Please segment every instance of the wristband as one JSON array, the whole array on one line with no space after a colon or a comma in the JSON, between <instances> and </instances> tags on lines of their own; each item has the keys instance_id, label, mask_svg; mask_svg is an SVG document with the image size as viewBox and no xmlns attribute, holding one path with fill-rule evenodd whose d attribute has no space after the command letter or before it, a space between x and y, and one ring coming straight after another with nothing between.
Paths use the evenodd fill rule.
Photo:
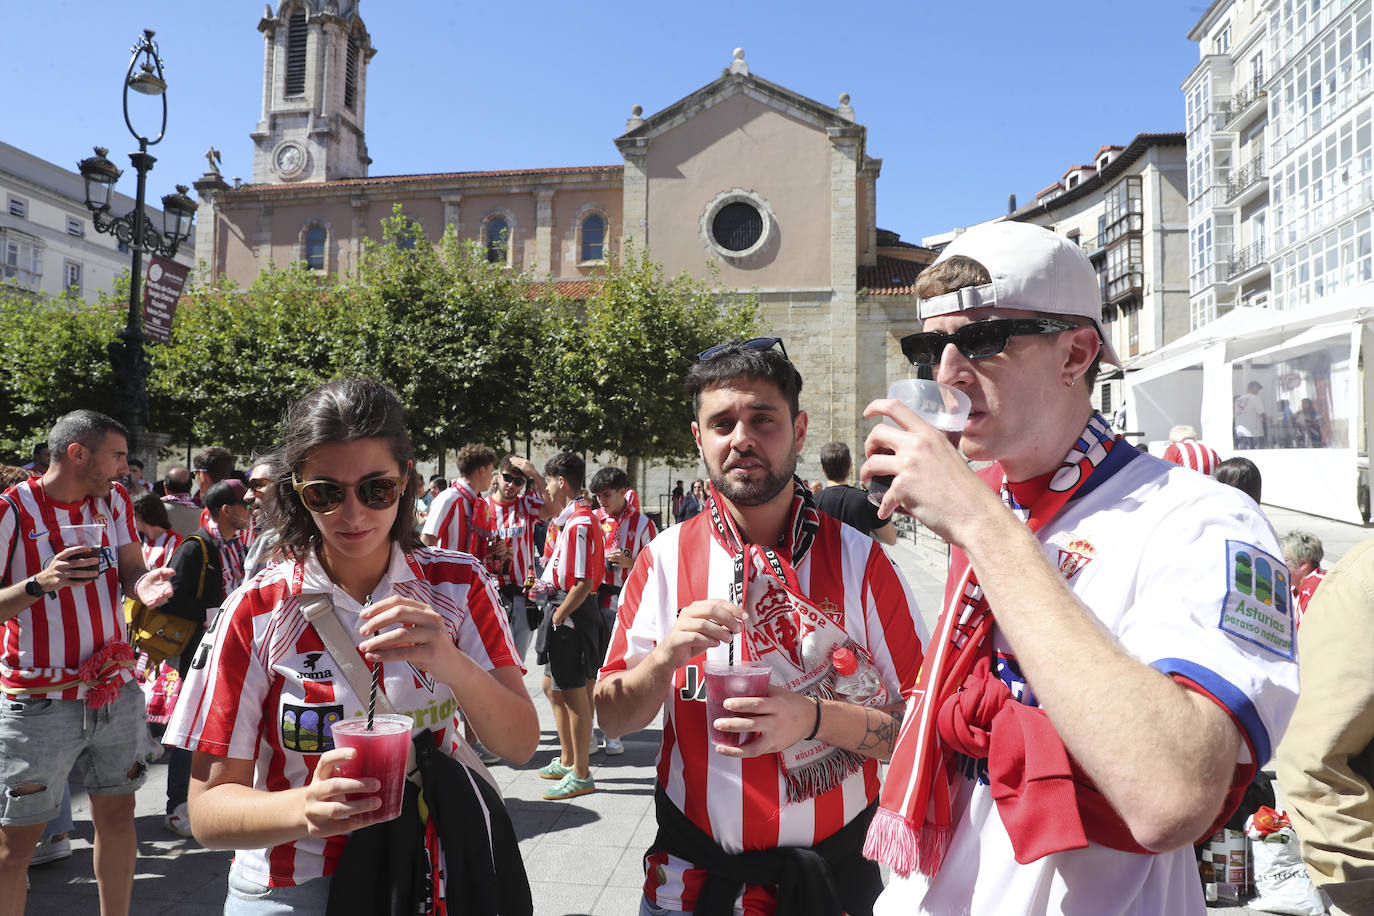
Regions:
<instances>
[{"instance_id":1,"label":"wristband","mask_svg":"<svg viewBox=\"0 0 1374 916\"><path fill-rule=\"evenodd\" d=\"M811 732L802 740L809 741L815 739L818 733L821 722L821 704L819 696L816 696L812 698L815 702L815 720Z\"/></svg>"}]
</instances>

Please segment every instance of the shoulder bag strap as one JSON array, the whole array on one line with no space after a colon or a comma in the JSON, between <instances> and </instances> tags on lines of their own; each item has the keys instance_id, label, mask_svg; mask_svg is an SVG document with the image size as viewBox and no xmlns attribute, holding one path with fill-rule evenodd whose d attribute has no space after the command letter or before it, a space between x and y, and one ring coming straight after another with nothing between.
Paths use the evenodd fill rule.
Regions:
<instances>
[{"instance_id":1,"label":"shoulder bag strap","mask_svg":"<svg viewBox=\"0 0 1374 916\"><path fill-rule=\"evenodd\" d=\"M300 606L303 614L312 625L332 657L340 666L353 692L360 697L368 697L370 692L370 672L334 611L332 599L324 595L312 595L303 599ZM485 780L500 795L500 787L476 753L459 734L454 741L456 758ZM394 713L394 708L382 690L378 692L377 709L386 714Z\"/></svg>"}]
</instances>

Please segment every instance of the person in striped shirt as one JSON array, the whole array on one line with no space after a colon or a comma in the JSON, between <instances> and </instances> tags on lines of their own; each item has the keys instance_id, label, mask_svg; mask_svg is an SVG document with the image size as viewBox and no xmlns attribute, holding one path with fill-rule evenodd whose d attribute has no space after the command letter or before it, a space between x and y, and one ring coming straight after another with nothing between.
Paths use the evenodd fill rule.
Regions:
<instances>
[{"instance_id":1,"label":"person in striped shirt","mask_svg":"<svg viewBox=\"0 0 1374 916\"><path fill-rule=\"evenodd\" d=\"M1221 458L1214 450L1198 441L1196 428L1186 425L1177 425L1170 430L1170 443L1162 456L1164 460L1198 471L1209 476L1214 476Z\"/></svg>"},{"instance_id":2,"label":"person in striped shirt","mask_svg":"<svg viewBox=\"0 0 1374 916\"><path fill-rule=\"evenodd\" d=\"M4 715L0 717L0 777L6 802L0 818L0 913L23 913L26 895L25 869L47 822L58 815L69 771L81 760L97 839L94 863L102 914L128 914L135 866L134 793L145 779L146 766L138 761L139 740L145 729L145 702L133 673L134 652L127 642L122 600L127 593L155 607L169 598L171 569L145 570L128 493L115 481L127 472L127 431L119 422L95 411L77 410L59 419L47 437L53 459L44 473L8 488L0 499L0 625L0 688L4 693ZM77 542L73 525L98 526L101 546L95 552Z\"/></svg>"},{"instance_id":3,"label":"person in striped shirt","mask_svg":"<svg viewBox=\"0 0 1374 916\"><path fill-rule=\"evenodd\" d=\"M494 541L488 564L497 579L499 593L507 611L518 654L522 660L527 650L533 629L538 626L539 616L527 613L526 581L536 573L534 565L534 525L541 519L553 518L553 506L542 497L547 483L531 461L515 455L507 455L501 461L493 492L485 498L487 513L492 525Z\"/></svg>"},{"instance_id":4,"label":"person in striped shirt","mask_svg":"<svg viewBox=\"0 0 1374 916\"><path fill-rule=\"evenodd\" d=\"M196 839L207 847L235 849L224 913L323 916L332 879L350 833L375 821L377 781L339 777L337 767L354 752L333 746L332 723L367 715L369 697L357 693L303 609L326 601L367 665L378 672L379 688L397 712L414 718L416 738L428 733L441 753L456 755L459 711L466 714L485 744L510 761L528 761L538 741L538 721L489 578L472 556L417 545L412 520L417 489L409 472L414 455L398 396L380 381L340 379L315 389L291 407L282 429L273 518L289 556L231 595L198 651L163 740L194 752L189 810ZM446 865L431 818L426 827L427 876L440 897Z\"/></svg>"},{"instance_id":5,"label":"person in striped shirt","mask_svg":"<svg viewBox=\"0 0 1374 916\"><path fill-rule=\"evenodd\" d=\"M879 794L879 759L889 754L898 729L901 696L914 688L925 635L914 600L900 573L877 542L820 511L794 471L807 431L807 415L799 409L800 375L772 337L705 350L688 373L687 392L694 404L693 434L711 480L702 514L661 534L639 555L621 594L615 630L596 690L596 710L606 734L619 735L645 727L663 710L663 742L657 769L656 806L659 834L647 856L642 913L868 913L882 886L879 870L861 857L863 837ZM725 699L726 717L708 721L703 672L706 662L761 660L772 669L767 697ZM852 645L876 670L888 698L875 708L834 698L830 650ZM740 748L712 742L709 730L757 734Z\"/></svg>"},{"instance_id":6,"label":"person in striped shirt","mask_svg":"<svg viewBox=\"0 0 1374 916\"><path fill-rule=\"evenodd\" d=\"M454 479L450 487L435 497L429 508L420 539L425 545L461 551L483 559L488 551L492 534L492 527L482 495L491 487L497 455L489 448L479 444L467 444L457 454L459 476Z\"/></svg>"}]
</instances>

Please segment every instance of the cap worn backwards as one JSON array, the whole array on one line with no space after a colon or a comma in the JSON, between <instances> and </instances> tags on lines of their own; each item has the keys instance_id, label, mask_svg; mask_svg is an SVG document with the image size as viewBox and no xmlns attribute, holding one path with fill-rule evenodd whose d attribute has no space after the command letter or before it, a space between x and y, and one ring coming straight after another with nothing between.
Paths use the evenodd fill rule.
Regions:
<instances>
[{"instance_id":1,"label":"cap worn backwards","mask_svg":"<svg viewBox=\"0 0 1374 916\"><path fill-rule=\"evenodd\" d=\"M936 259L937 264L959 254L985 266L992 282L976 287L968 287L943 295L918 300L918 317L924 319L970 309L999 307L1091 318L1102 341L1102 362L1120 367L1120 360L1102 328L1100 280L1089 259L1077 244L1042 227L1011 220L973 227L955 238Z\"/></svg>"}]
</instances>

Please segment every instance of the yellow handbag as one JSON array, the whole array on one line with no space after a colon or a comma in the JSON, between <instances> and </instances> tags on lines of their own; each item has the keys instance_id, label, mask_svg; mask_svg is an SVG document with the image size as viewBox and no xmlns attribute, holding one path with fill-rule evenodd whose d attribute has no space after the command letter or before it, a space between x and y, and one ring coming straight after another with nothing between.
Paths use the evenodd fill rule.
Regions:
<instances>
[{"instance_id":1,"label":"yellow handbag","mask_svg":"<svg viewBox=\"0 0 1374 916\"><path fill-rule=\"evenodd\" d=\"M135 597L126 597L124 601L125 616L129 629L129 642L135 649L148 653L151 665L157 665L167 658L177 656L187 649L197 630L199 624L195 621L166 612L158 608L150 608ZM203 596L205 576L208 565L208 552L204 539L193 535L189 538L198 542L202 555L202 567L196 591L197 599Z\"/></svg>"}]
</instances>

